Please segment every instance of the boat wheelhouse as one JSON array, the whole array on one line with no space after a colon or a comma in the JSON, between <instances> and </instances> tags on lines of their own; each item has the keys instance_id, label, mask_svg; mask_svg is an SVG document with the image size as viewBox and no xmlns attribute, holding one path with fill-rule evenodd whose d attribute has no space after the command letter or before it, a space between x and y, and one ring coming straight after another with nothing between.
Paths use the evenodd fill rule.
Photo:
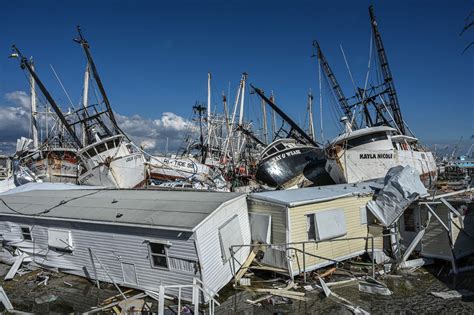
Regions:
<instances>
[{"instance_id":1,"label":"boat wheelhouse","mask_svg":"<svg viewBox=\"0 0 474 315\"><path fill-rule=\"evenodd\" d=\"M336 183L353 183L375 179L384 177L390 168L399 165L405 166L409 165L417 170L421 175L421 179L425 185L431 187L435 182L437 178L437 167L432 153L419 144L418 139L410 136L400 135L396 129L386 126L377 126L347 132L335 138L326 148L327 159L326 170Z\"/></svg>"},{"instance_id":2,"label":"boat wheelhouse","mask_svg":"<svg viewBox=\"0 0 474 315\"><path fill-rule=\"evenodd\" d=\"M79 184L85 185L125 188L132 188L140 186L145 183L146 177L145 164L145 160L142 153L129 142L124 135L119 134L98 141L78 151L78 154L82 160L86 170L79 178Z\"/></svg>"},{"instance_id":3,"label":"boat wheelhouse","mask_svg":"<svg viewBox=\"0 0 474 315\"><path fill-rule=\"evenodd\" d=\"M324 161L324 153L321 148L310 145L304 145L299 143L295 140L290 138L279 139L267 146L261 154L260 162L257 166L256 179L261 182L271 187L278 187L287 188L299 184L306 179L305 174L308 174L308 166L318 165L318 162ZM324 163L320 165L324 171ZM314 178L306 178L310 181Z\"/></svg>"}]
</instances>

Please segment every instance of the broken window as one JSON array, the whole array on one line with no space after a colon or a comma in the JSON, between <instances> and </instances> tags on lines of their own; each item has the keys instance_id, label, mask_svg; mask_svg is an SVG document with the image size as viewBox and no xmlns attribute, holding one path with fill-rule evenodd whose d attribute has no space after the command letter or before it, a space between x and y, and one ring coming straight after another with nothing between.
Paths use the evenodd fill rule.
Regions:
<instances>
[{"instance_id":1,"label":"broken window","mask_svg":"<svg viewBox=\"0 0 474 315\"><path fill-rule=\"evenodd\" d=\"M160 243L156 243L150 242L149 245L150 254L151 262L153 267L164 268L168 268L168 264L167 253L166 244Z\"/></svg>"},{"instance_id":2,"label":"broken window","mask_svg":"<svg viewBox=\"0 0 474 315\"><path fill-rule=\"evenodd\" d=\"M416 231L415 226L415 213L413 208L409 208L405 210L404 215L404 225L405 231L414 232Z\"/></svg>"},{"instance_id":3,"label":"broken window","mask_svg":"<svg viewBox=\"0 0 474 315\"><path fill-rule=\"evenodd\" d=\"M21 231L22 235L24 241L31 241L32 239L31 231L30 227L21 227Z\"/></svg>"},{"instance_id":4,"label":"broken window","mask_svg":"<svg viewBox=\"0 0 474 315\"><path fill-rule=\"evenodd\" d=\"M307 219L307 230L308 240L312 240L321 241L329 239L335 238L346 235L347 233L344 211L343 209L331 209L329 210L319 211L315 213L306 215Z\"/></svg>"},{"instance_id":5,"label":"broken window","mask_svg":"<svg viewBox=\"0 0 474 315\"><path fill-rule=\"evenodd\" d=\"M308 240L316 240L316 230L315 223L314 214L311 214L306 216L307 220L307 230Z\"/></svg>"}]
</instances>

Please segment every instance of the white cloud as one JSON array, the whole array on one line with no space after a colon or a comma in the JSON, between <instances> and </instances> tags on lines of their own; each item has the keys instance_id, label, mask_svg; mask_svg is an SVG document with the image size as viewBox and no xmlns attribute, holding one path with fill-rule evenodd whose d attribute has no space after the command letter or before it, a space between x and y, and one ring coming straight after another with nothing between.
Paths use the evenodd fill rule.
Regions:
<instances>
[{"instance_id":1,"label":"white cloud","mask_svg":"<svg viewBox=\"0 0 474 315\"><path fill-rule=\"evenodd\" d=\"M184 118L172 112L164 112L161 117L155 119L149 118L145 118L137 114L130 116L121 115L116 113L117 122L121 128L136 144L141 146L150 153L154 154L165 149L167 140L170 152L175 151L182 146L186 132L192 127L192 123ZM28 137L30 134L30 97L25 91L14 91L4 95L5 102L0 102L0 152L7 153L13 153L16 140L22 136Z\"/></svg>"},{"instance_id":2,"label":"white cloud","mask_svg":"<svg viewBox=\"0 0 474 315\"><path fill-rule=\"evenodd\" d=\"M18 106L20 106L24 108L29 110L31 105L31 97L24 91L13 91L15 92L6 93L5 96L6 99L11 102Z\"/></svg>"}]
</instances>

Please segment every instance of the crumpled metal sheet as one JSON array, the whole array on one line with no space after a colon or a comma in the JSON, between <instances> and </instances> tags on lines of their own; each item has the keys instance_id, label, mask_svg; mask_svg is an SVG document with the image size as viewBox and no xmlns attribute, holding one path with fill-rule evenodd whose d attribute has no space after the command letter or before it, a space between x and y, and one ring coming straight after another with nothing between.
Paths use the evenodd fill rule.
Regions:
<instances>
[{"instance_id":1,"label":"crumpled metal sheet","mask_svg":"<svg viewBox=\"0 0 474 315\"><path fill-rule=\"evenodd\" d=\"M384 186L378 193L375 200L368 201L367 208L370 210L383 226L390 226L399 218L407 207L414 201L421 197L425 197L429 195L426 189L421 181L419 172L410 166L395 166L390 169L384 179Z\"/></svg>"}]
</instances>

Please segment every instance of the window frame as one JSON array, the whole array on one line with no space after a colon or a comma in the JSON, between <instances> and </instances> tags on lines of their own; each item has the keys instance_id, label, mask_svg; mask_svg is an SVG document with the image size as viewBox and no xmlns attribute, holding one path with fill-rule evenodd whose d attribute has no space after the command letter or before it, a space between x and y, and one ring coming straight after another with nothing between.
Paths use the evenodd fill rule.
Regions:
<instances>
[{"instance_id":1,"label":"window frame","mask_svg":"<svg viewBox=\"0 0 474 315\"><path fill-rule=\"evenodd\" d=\"M30 226L22 225L21 224L20 229L22 235L23 241L33 241L32 232L32 230ZM26 233L22 230L24 229L28 229L29 239L26 239L25 236Z\"/></svg>"},{"instance_id":2,"label":"window frame","mask_svg":"<svg viewBox=\"0 0 474 315\"><path fill-rule=\"evenodd\" d=\"M147 241L147 245L148 249L150 264L152 268L157 269L166 270L170 270L169 256L168 252L168 248L170 245L169 243L161 241ZM154 244L163 245L165 253L165 254L152 253L151 244ZM166 267L162 266L155 265L153 258L153 256L165 257L166 261Z\"/></svg>"},{"instance_id":3,"label":"window frame","mask_svg":"<svg viewBox=\"0 0 474 315\"><path fill-rule=\"evenodd\" d=\"M307 230L306 232L308 241L317 241L316 236L316 224L315 213L310 213L305 215L306 219ZM313 227L312 231L313 235L313 238L310 238L311 226L311 217L313 222Z\"/></svg>"}]
</instances>

